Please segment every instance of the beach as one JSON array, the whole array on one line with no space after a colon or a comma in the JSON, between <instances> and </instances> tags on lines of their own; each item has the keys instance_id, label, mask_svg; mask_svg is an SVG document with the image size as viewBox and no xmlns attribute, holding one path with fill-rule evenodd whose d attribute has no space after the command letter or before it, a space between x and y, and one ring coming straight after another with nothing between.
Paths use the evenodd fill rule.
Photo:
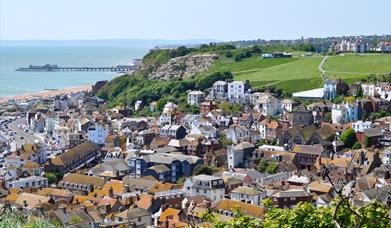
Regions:
<instances>
[{"instance_id":1,"label":"beach","mask_svg":"<svg viewBox=\"0 0 391 228\"><path fill-rule=\"evenodd\" d=\"M15 101L26 101L35 99L40 98L46 98L61 95L74 93L83 92L87 92L91 91L92 86L90 85L83 85L81 86L71 87L62 89L52 90L48 90L31 93L23 94L19 95L11 96L0 97L0 103L6 103L10 100Z\"/></svg>"}]
</instances>

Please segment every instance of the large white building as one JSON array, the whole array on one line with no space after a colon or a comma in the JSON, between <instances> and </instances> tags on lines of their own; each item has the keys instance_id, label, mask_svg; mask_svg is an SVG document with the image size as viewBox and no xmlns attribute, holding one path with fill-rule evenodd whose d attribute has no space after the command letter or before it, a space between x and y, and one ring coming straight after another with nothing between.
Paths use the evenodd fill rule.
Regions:
<instances>
[{"instance_id":1,"label":"large white building","mask_svg":"<svg viewBox=\"0 0 391 228\"><path fill-rule=\"evenodd\" d=\"M188 94L187 98L187 103L190 105L197 105L197 106L205 100L205 93L201 91L190 91Z\"/></svg>"},{"instance_id":2,"label":"large white building","mask_svg":"<svg viewBox=\"0 0 391 228\"><path fill-rule=\"evenodd\" d=\"M257 189L253 187L247 186L239 186L231 191L230 193L230 197L232 200L249 203L249 204L253 204L259 206L261 205L262 196L260 191Z\"/></svg>"},{"instance_id":3,"label":"large white building","mask_svg":"<svg viewBox=\"0 0 391 228\"><path fill-rule=\"evenodd\" d=\"M332 110L332 123L335 124L344 124L350 122L354 122L358 120L358 106L357 104L344 102L345 103L339 104L334 104Z\"/></svg>"},{"instance_id":4,"label":"large white building","mask_svg":"<svg viewBox=\"0 0 391 228\"><path fill-rule=\"evenodd\" d=\"M237 81L229 82L228 85L228 101L231 103L249 103L250 98L251 88L248 80L244 81L246 82L241 81Z\"/></svg>"},{"instance_id":5,"label":"large white building","mask_svg":"<svg viewBox=\"0 0 391 228\"><path fill-rule=\"evenodd\" d=\"M7 181L6 184L6 188L8 189L15 188L19 189L30 188L35 189L39 188L46 187L48 186L48 182L47 178L39 176L29 176L29 177L14 179L16 180Z\"/></svg>"},{"instance_id":6,"label":"large white building","mask_svg":"<svg viewBox=\"0 0 391 228\"><path fill-rule=\"evenodd\" d=\"M324 83L324 99L331 100L335 98L336 98L337 94L337 83L334 81L330 80L326 80Z\"/></svg>"},{"instance_id":7,"label":"large white building","mask_svg":"<svg viewBox=\"0 0 391 228\"><path fill-rule=\"evenodd\" d=\"M254 108L260 112L265 116L274 116L281 113L282 111L282 106L280 100L275 97L271 95L264 95L256 101Z\"/></svg>"},{"instance_id":8,"label":"large white building","mask_svg":"<svg viewBox=\"0 0 391 228\"><path fill-rule=\"evenodd\" d=\"M88 127L87 134L88 140L95 143L96 144L100 145L104 145L105 143L106 138L109 132L108 127L106 125L98 123L93 123Z\"/></svg>"},{"instance_id":9,"label":"large white building","mask_svg":"<svg viewBox=\"0 0 391 228\"><path fill-rule=\"evenodd\" d=\"M225 188L223 179L221 177L217 177L208 175L197 175L199 176L194 176L187 179L184 184L184 190L188 196L204 196L208 197L215 202L219 201L223 199L224 199L225 192Z\"/></svg>"},{"instance_id":10,"label":"large white building","mask_svg":"<svg viewBox=\"0 0 391 228\"><path fill-rule=\"evenodd\" d=\"M353 123L352 124L352 129L356 132L363 132L365 128L366 129L371 128L372 124L372 122L370 121L363 121L359 120L361 121L357 121Z\"/></svg>"}]
</instances>

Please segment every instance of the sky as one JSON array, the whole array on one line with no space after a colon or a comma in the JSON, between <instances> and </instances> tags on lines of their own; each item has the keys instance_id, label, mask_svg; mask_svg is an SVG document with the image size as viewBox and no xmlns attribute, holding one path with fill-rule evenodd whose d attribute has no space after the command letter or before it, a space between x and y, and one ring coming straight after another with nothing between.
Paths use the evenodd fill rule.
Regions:
<instances>
[{"instance_id":1,"label":"sky","mask_svg":"<svg viewBox=\"0 0 391 228\"><path fill-rule=\"evenodd\" d=\"M109 0L0 0L0 40L69 40L92 39L166 39L171 40L194 39L214 39L224 41L258 39L294 39L304 37L324 37L350 35L356 35L391 34L391 0L329 0L325 1L313 0Z\"/></svg>"}]
</instances>

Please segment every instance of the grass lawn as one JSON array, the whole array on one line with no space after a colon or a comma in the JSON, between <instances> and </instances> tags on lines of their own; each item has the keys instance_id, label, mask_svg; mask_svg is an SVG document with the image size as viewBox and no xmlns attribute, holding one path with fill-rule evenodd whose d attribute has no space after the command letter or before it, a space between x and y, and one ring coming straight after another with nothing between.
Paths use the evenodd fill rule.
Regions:
<instances>
[{"instance_id":1,"label":"grass lawn","mask_svg":"<svg viewBox=\"0 0 391 228\"><path fill-rule=\"evenodd\" d=\"M221 71L232 71L235 80L249 80L254 88L260 88L266 86L274 86L282 89L288 92L295 92L322 87L323 83L321 77L318 67L323 57L318 55L306 57L299 57L275 59L263 59L258 56L256 56L237 62L230 58L222 57L214 63L207 73L211 73ZM350 84L367 77L369 73L381 74L391 72L391 55L375 54L367 54L363 55L353 54L347 54L344 56L332 56L328 58L324 65L327 74L330 79L334 79L340 77Z\"/></svg>"},{"instance_id":2,"label":"grass lawn","mask_svg":"<svg viewBox=\"0 0 391 228\"><path fill-rule=\"evenodd\" d=\"M324 65L324 69L329 72L330 76L334 72L344 72L349 73L346 75L353 74L372 74L370 73L377 74L381 74L391 72L391 54L366 54L364 55L352 54L349 55L341 56L332 56L328 58ZM345 75L341 74L341 78Z\"/></svg>"}]
</instances>

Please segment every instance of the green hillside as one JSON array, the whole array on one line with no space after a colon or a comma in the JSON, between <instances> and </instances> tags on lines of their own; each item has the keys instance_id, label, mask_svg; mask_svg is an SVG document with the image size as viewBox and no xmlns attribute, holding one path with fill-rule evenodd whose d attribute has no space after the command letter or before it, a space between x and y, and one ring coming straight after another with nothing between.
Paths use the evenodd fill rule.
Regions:
<instances>
[{"instance_id":1,"label":"green hillside","mask_svg":"<svg viewBox=\"0 0 391 228\"><path fill-rule=\"evenodd\" d=\"M151 51L142 59L146 68L130 76L122 76L111 81L99 91L98 96L108 100L110 105L125 103L132 105L137 100L141 99L146 102L175 99L180 103L186 103L186 91L195 89L205 90L212 85L213 81L232 78L236 80L249 80L253 88L275 87L283 90L287 94L294 92L322 87L323 83L319 66L325 56L317 55L300 57L306 50L293 50L293 58L261 59L261 53L269 53L273 51L292 51L291 49L285 50L276 49L280 46L257 47L239 48L228 45L203 45L199 48L190 48L180 47L176 49L164 49ZM350 83L367 78L371 75L379 75L391 72L391 55L375 54L358 55L354 54L347 54L343 56L329 56L323 66L329 78L342 77L346 82ZM182 79L160 80L154 80L148 79L149 74L170 59L181 56L198 54L202 53L217 53L219 57L206 72Z\"/></svg>"}]
</instances>

